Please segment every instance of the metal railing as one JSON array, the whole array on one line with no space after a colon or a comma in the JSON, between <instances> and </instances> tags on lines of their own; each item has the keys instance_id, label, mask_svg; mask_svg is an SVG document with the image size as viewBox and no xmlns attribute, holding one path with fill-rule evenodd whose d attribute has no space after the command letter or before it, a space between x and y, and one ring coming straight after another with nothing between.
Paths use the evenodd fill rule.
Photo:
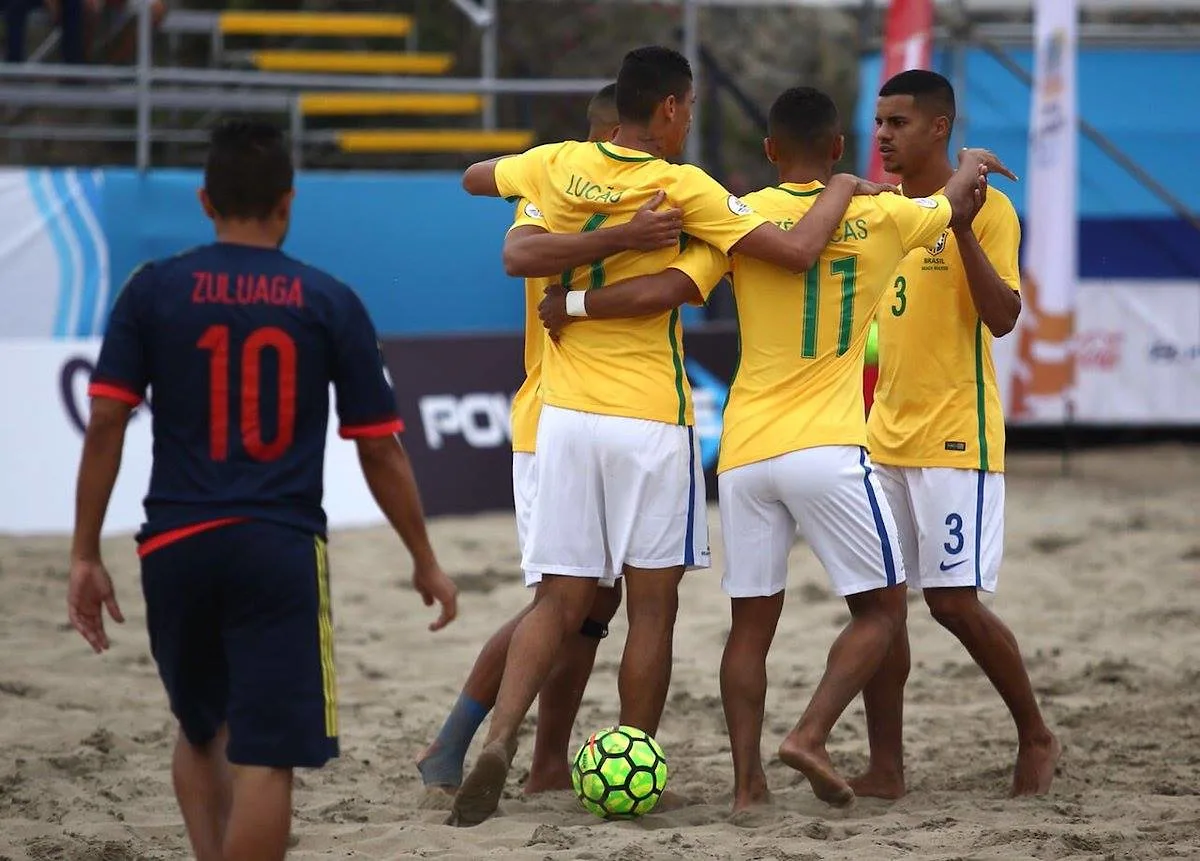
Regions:
<instances>
[{"instance_id":1,"label":"metal railing","mask_svg":"<svg viewBox=\"0 0 1200 861\"><path fill-rule=\"evenodd\" d=\"M150 167L153 141L202 141L203 131L152 127L154 110L249 111L284 114L288 121L298 165L306 145L326 145L334 142L336 132L307 129L299 98L301 90L475 93L483 95L482 125L489 130L496 128L496 96L506 94L548 95L593 93L612 78L499 78L498 0L450 0L481 33L479 78L285 73L217 68L172 67L155 65L151 7L146 3L137 5L137 52L134 66L72 65L39 63L0 64L0 105L127 109L136 111L135 127L19 127L10 123L0 129L0 138L33 139L52 133L61 139L134 141L137 167L142 171ZM1087 22L1080 27L1080 44L1119 44L1169 47L1200 44L1200 26L1146 26L1137 28ZM1011 46L1032 44L1032 32L1029 24L961 24L938 30L952 46L965 47L969 42ZM173 39L186 34L208 35L213 66L219 65L224 51L218 12L170 11L162 23L163 34ZM731 0L672 0L682 6L682 44L698 79L707 69L701 57L699 5L739 5ZM687 159L701 164L702 134L689 135ZM59 81L71 79L92 82L93 88L58 87ZM694 111L695 128L702 128L699 102ZM864 17L873 6L868 2L857 4ZM830 2L843 8L854 6L849 2ZM770 5L770 0L760 0L756 5Z\"/></svg>"}]
</instances>

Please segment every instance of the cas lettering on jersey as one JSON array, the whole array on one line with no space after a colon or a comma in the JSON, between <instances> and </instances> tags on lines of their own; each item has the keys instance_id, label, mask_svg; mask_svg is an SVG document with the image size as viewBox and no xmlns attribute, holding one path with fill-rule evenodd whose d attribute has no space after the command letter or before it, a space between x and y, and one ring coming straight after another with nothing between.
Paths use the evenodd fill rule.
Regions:
<instances>
[{"instance_id":1,"label":"cas lettering on jersey","mask_svg":"<svg viewBox=\"0 0 1200 861\"><path fill-rule=\"evenodd\" d=\"M511 421L512 395L499 392L479 392L460 395L448 394L427 395L420 398L418 406L426 443L429 449L438 450L444 447L450 439L461 438L470 448L487 449L509 446L511 442Z\"/></svg>"}]
</instances>

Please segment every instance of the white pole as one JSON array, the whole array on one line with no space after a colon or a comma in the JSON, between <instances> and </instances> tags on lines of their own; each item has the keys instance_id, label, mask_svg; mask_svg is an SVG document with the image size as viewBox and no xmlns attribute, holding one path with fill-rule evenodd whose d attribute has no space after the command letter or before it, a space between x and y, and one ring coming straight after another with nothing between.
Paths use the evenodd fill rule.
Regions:
<instances>
[{"instance_id":1,"label":"white pole","mask_svg":"<svg viewBox=\"0 0 1200 861\"><path fill-rule=\"evenodd\" d=\"M683 0L683 51L691 66L693 77L693 84L696 101L693 107L692 122L692 129L686 143L685 156L687 162L697 165L701 163L701 146L702 142L701 123L701 101L700 97L701 77L701 66L699 36L699 5L697 0Z\"/></svg>"}]
</instances>

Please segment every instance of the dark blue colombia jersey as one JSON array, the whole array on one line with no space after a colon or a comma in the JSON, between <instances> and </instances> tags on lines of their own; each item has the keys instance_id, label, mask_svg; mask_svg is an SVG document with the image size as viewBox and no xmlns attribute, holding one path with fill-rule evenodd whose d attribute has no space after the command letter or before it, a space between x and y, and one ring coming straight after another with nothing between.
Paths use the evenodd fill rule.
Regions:
<instances>
[{"instance_id":1,"label":"dark blue colombia jersey","mask_svg":"<svg viewBox=\"0 0 1200 861\"><path fill-rule=\"evenodd\" d=\"M324 458L332 383L342 437L391 435L402 429L372 322L357 294L336 279L277 250L217 242L141 267L131 276L114 304L89 394L139 404L149 387L153 422L153 465L141 540L183 527L228 518L250 518L280 522L323 535L327 524L322 506Z\"/></svg>"}]
</instances>

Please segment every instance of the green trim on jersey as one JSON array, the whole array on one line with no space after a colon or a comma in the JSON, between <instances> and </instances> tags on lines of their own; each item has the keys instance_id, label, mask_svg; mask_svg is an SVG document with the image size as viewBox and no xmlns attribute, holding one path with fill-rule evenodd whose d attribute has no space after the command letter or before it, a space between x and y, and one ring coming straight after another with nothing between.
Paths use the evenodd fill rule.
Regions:
<instances>
[{"instance_id":1,"label":"green trim on jersey","mask_svg":"<svg viewBox=\"0 0 1200 861\"><path fill-rule=\"evenodd\" d=\"M682 426L686 425L686 400L683 381L684 370L676 330L679 319L679 308L673 308L669 317L669 339L672 352L672 358L675 376L675 387L678 399L678 405L677 424Z\"/></svg>"},{"instance_id":2,"label":"green trim on jersey","mask_svg":"<svg viewBox=\"0 0 1200 861\"><path fill-rule=\"evenodd\" d=\"M986 394L984 382L982 319L978 318L975 336L975 359L976 391L978 430L978 441L980 456L980 464L979 469L984 472L989 472L989 466L986 413Z\"/></svg>"},{"instance_id":3,"label":"green trim on jersey","mask_svg":"<svg viewBox=\"0 0 1200 861\"><path fill-rule=\"evenodd\" d=\"M604 286L605 274L603 259L599 259L590 264L590 289L597 289ZM596 230L609 218L607 213L593 213L581 228L579 232L584 233ZM561 276L561 283L564 288L570 289L575 269L573 268L564 271Z\"/></svg>"},{"instance_id":4,"label":"green trim on jersey","mask_svg":"<svg viewBox=\"0 0 1200 861\"><path fill-rule=\"evenodd\" d=\"M799 191L786 188L782 186L777 186L774 188L796 197L809 197L819 195L824 189L824 187L805 191Z\"/></svg>"},{"instance_id":5,"label":"green trim on jersey","mask_svg":"<svg viewBox=\"0 0 1200 861\"><path fill-rule=\"evenodd\" d=\"M644 162L657 160L657 157L652 155L639 156L627 156L612 152L601 142L596 142L597 148L605 155L615 160L625 162Z\"/></svg>"}]
</instances>

